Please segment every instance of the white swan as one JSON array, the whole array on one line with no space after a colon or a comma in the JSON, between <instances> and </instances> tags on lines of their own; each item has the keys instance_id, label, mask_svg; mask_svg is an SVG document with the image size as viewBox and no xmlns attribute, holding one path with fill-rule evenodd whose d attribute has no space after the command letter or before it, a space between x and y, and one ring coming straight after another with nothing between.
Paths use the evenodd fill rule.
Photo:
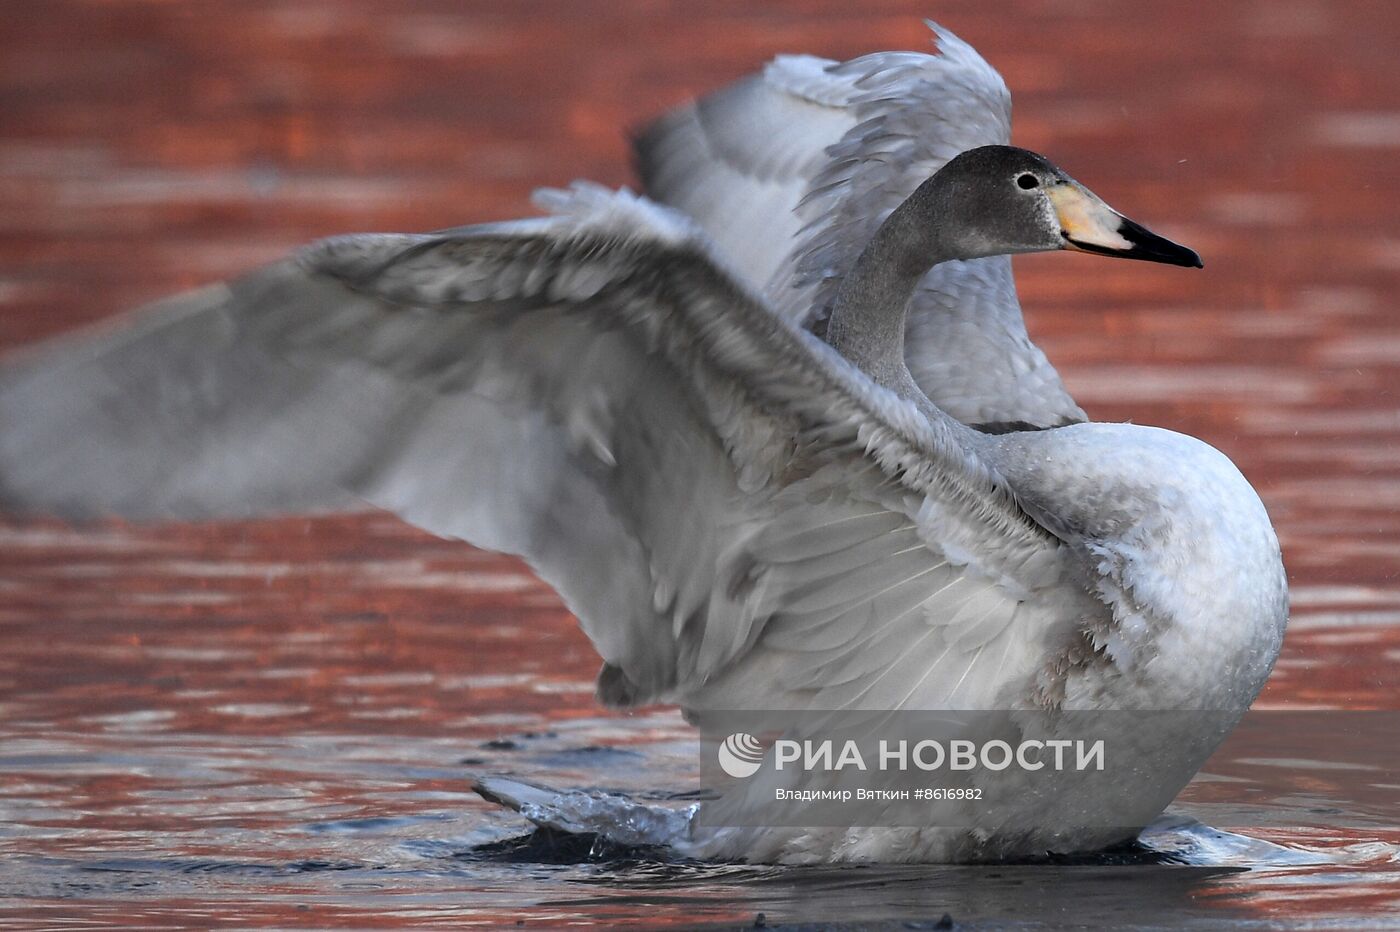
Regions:
<instances>
[{"instance_id":1,"label":"white swan","mask_svg":"<svg viewBox=\"0 0 1400 932\"><path fill-rule=\"evenodd\" d=\"M326 509L368 500L436 533L523 555L563 596L603 658L599 695L613 705L669 700L686 708L941 709L1198 709L1241 713L1260 689L1278 651L1287 609L1278 543L1258 497L1225 457L1196 439L1144 426L1093 424L993 436L965 427L926 399L902 363L905 306L929 266L942 261L1067 248L1195 266L1198 257L1121 217L1039 155L994 145L955 157L889 216L843 281L832 306L828 345L780 316L730 274L688 218L638 198L585 185L540 196L552 216L427 235L364 235L329 239L250 277L182 297L99 334L58 340L0 368L0 502L17 509L154 516ZM696 842L706 854L764 859L941 859L1043 851L1044 837L988 828L969 833L806 832L787 829L726 833ZM1148 758L1142 793L1172 795L1181 782ZM1060 848L1097 847L1122 834L1055 834Z\"/></svg>"},{"instance_id":2,"label":"white swan","mask_svg":"<svg viewBox=\"0 0 1400 932\"><path fill-rule=\"evenodd\" d=\"M821 333L842 277L888 213L955 154L977 146L1010 143L1011 99L1003 79L973 48L940 25L927 23L937 34L937 53L880 52L841 62L805 55L779 55L759 73L679 108L647 127L635 140L636 160L647 195L692 216L733 262L736 273L786 315ZM941 263L928 272L911 299L906 349L907 368L928 397L955 419L987 429L1058 426L1087 420L1047 359L1027 335L1007 255Z\"/></svg>"}]
</instances>

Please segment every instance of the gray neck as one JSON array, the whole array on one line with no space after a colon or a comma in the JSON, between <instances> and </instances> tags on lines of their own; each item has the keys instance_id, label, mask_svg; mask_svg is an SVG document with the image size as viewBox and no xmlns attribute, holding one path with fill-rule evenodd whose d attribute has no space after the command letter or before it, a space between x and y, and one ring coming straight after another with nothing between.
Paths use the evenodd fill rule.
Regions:
<instances>
[{"instance_id":1,"label":"gray neck","mask_svg":"<svg viewBox=\"0 0 1400 932\"><path fill-rule=\"evenodd\" d=\"M833 347L875 381L905 398L919 400L924 398L905 365L904 342L908 304L920 280L934 264L956 258L937 235L934 185L931 178L887 218L840 285L828 324L826 339Z\"/></svg>"}]
</instances>

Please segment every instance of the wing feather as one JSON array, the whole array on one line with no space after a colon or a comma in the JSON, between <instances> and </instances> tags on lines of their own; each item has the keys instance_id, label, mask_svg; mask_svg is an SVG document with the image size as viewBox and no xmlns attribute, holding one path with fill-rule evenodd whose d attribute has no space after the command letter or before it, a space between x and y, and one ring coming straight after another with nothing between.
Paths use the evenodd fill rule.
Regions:
<instances>
[{"instance_id":1,"label":"wing feather","mask_svg":"<svg viewBox=\"0 0 1400 932\"><path fill-rule=\"evenodd\" d=\"M554 216L423 236L387 235L333 238L245 279L179 299L121 329L56 342L0 369L0 484L6 505L71 513L111 512L144 516L233 515L370 502L439 534L523 555L572 607L607 664L599 689L616 702L674 698L694 708L746 699L764 705L902 701L899 684L934 683L910 701L944 693L974 705L993 702L1009 684L971 681L984 651L1003 657L1022 623L1051 627L1064 616L1043 608L1062 598L1065 545L1024 513L997 474L981 460L966 428L881 390L810 334L783 320L729 275L686 219L631 195L584 186L543 197ZM1005 677L1028 681L1034 667L1006 662ZM1021 602L1045 609L1018 615Z\"/></svg>"}]
</instances>

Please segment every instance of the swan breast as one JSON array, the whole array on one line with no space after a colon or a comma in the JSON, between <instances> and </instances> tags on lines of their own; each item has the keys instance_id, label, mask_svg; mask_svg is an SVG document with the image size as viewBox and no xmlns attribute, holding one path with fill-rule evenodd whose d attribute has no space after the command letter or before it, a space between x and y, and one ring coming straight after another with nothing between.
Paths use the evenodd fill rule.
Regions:
<instances>
[{"instance_id":1,"label":"swan breast","mask_svg":"<svg viewBox=\"0 0 1400 932\"><path fill-rule=\"evenodd\" d=\"M1088 633L1103 663L1071 663L1063 688L1065 704L1102 707L1110 698L1130 708L1242 709L1249 706L1277 659L1287 618L1287 588L1278 539L1260 497L1224 454L1200 440L1167 430L1128 424L1090 423L988 438L989 456L1028 512L1081 553L1082 583L1113 609L1110 626Z\"/></svg>"}]
</instances>

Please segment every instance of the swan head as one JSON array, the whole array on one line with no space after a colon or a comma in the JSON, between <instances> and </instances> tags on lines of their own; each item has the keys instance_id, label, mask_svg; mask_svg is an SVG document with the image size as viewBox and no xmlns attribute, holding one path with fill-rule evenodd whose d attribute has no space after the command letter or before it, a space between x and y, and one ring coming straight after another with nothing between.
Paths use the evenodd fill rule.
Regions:
<instances>
[{"instance_id":1,"label":"swan head","mask_svg":"<svg viewBox=\"0 0 1400 932\"><path fill-rule=\"evenodd\" d=\"M967 150L952 159L930 180L939 214L952 229L943 232L965 258L1063 249L1198 268L1203 267L1198 253L1158 235L1120 214L1044 157L1030 151L1011 146L993 145Z\"/></svg>"}]
</instances>

